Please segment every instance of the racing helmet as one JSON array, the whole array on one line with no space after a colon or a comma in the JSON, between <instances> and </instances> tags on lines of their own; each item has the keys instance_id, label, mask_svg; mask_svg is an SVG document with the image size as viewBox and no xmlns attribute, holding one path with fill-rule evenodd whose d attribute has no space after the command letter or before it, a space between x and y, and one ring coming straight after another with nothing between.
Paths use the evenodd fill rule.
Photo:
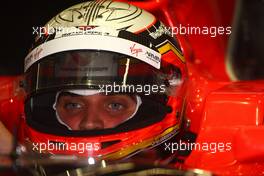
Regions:
<instances>
[{"instance_id":1,"label":"racing helmet","mask_svg":"<svg viewBox=\"0 0 264 176\"><path fill-rule=\"evenodd\" d=\"M114 160L129 157L141 151L155 147L179 133L183 115L185 84L187 79L186 64L179 43L171 34L168 28L152 14L135 6L125 3L106 0L84 2L73 6L63 11L54 17L43 27L38 32L33 45L25 60L25 88L27 95L25 102L25 113L26 117L25 140L35 144L35 151L56 154L63 154L78 155L102 159ZM108 126L112 119L108 119L104 128L72 128L61 116L57 108L62 96L78 97L82 96L89 97L99 96L103 97L121 95L130 96L134 103L132 110L119 124ZM70 108L77 106L71 104Z\"/></svg>"}]
</instances>

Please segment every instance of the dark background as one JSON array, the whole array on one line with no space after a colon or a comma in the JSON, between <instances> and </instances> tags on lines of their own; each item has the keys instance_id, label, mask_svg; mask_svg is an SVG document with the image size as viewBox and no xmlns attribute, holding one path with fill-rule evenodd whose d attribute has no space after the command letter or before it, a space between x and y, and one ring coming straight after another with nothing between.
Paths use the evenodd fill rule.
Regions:
<instances>
[{"instance_id":1,"label":"dark background","mask_svg":"<svg viewBox=\"0 0 264 176\"><path fill-rule=\"evenodd\" d=\"M61 0L23 1L19 1L9 0L1 2L1 10L0 14L1 20L1 47L0 70L0 75L17 75L23 73L23 61L30 47L33 40L33 27L40 26L44 26L51 18L64 9L80 2L84 2L86 0Z\"/></svg>"},{"instance_id":2,"label":"dark background","mask_svg":"<svg viewBox=\"0 0 264 176\"><path fill-rule=\"evenodd\" d=\"M264 39L264 0L243 0L240 4L240 9L237 23L236 32L233 36L234 40L233 45L234 45L230 51L230 55L232 56L232 64L234 68L234 72L238 79L243 80L254 80L259 79L264 80L264 43L263 45Z\"/></svg>"}]
</instances>

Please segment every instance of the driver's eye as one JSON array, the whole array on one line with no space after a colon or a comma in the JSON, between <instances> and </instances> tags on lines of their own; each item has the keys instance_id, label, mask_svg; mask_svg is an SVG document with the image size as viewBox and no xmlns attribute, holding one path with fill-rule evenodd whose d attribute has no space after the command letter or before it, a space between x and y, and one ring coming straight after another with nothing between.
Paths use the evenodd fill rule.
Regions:
<instances>
[{"instance_id":1,"label":"driver's eye","mask_svg":"<svg viewBox=\"0 0 264 176\"><path fill-rule=\"evenodd\" d=\"M108 109L112 111L116 111L123 110L125 108L124 105L123 105L119 103L109 103L107 106Z\"/></svg>"},{"instance_id":2,"label":"driver's eye","mask_svg":"<svg viewBox=\"0 0 264 176\"><path fill-rule=\"evenodd\" d=\"M66 103L64 106L64 108L69 110L80 109L82 108L82 105L78 103L74 103L73 102L69 103Z\"/></svg>"}]
</instances>

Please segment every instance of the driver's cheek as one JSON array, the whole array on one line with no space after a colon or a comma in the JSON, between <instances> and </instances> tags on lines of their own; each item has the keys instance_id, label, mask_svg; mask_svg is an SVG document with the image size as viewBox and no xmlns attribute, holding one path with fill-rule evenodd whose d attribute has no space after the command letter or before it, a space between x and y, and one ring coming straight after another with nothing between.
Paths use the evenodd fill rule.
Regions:
<instances>
[{"instance_id":1,"label":"driver's cheek","mask_svg":"<svg viewBox=\"0 0 264 176\"><path fill-rule=\"evenodd\" d=\"M106 111L103 116L105 117L104 120L105 128L113 128L119 125L125 121L126 121L126 120L128 116L128 114L124 112L121 109L121 111L113 113L110 113Z\"/></svg>"},{"instance_id":2,"label":"driver's cheek","mask_svg":"<svg viewBox=\"0 0 264 176\"><path fill-rule=\"evenodd\" d=\"M80 128L78 127L81 120L83 116L82 113L77 113L73 114L65 112L63 113L61 113L60 116L63 122L67 124L72 130L77 130Z\"/></svg>"}]
</instances>

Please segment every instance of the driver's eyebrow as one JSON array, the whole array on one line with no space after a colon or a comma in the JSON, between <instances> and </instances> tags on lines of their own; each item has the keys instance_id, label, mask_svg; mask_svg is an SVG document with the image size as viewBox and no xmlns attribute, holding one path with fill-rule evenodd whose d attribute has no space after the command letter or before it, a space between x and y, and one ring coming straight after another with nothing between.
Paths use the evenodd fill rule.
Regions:
<instances>
[{"instance_id":1,"label":"driver's eyebrow","mask_svg":"<svg viewBox=\"0 0 264 176\"><path fill-rule=\"evenodd\" d=\"M68 92L61 92L59 95L58 100L61 96L65 96L78 97L82 97L82 95L80 95Z\"/></svg>"},{"instance_id":2,"label":"driver's eyebrow","mask_svg":"<svg viewBox=\"0 0 264 176\"><path fill-rule=\"evenodd\" d=\"M134 101L136 102L136 98L137 97L126 94L113 94L105 95L103 93L100 95L104 95L105 97L118 97L120 96L129 98ZM80 95L69 92L61 92L58 97L59 100L62 96L79 97L83 97L83 95Z\"/></svg>"}]
</instances>

